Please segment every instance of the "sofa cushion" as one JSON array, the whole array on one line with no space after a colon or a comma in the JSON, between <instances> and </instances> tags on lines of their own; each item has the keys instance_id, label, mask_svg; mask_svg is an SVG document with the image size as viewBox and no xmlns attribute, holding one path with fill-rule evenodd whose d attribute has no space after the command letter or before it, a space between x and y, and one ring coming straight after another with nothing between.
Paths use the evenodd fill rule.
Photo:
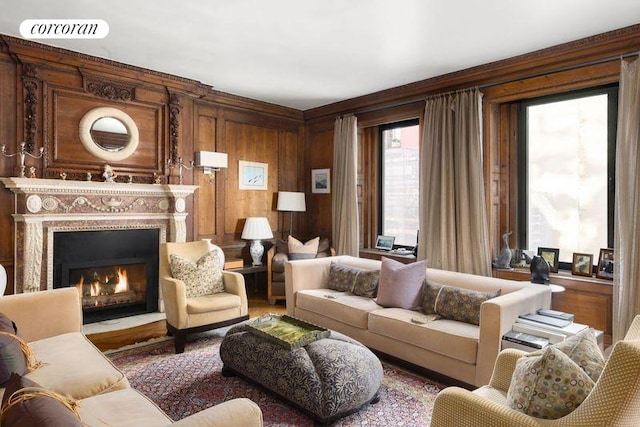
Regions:
<instances>
[{"instance_id":1,"label":"sofa cushion","mask_svg":"<svg viewBox=\"0 0 640 427\"><path fill-rule=\"evenodd\" d=\"M131 388L124 389L91 397L80 401L79 411L82 421L91 426L128 426L132 427L143 426L148 427L172 425L171 419L154 403L137 391Z\"/></svg>"},{"instance_id":2,"label":"sofa cushion","mask_svg":"<svg viewBox=\"0 0 640 427\"><path fill-rule=\"evenodd\" d=\"M526 355L518 359L507 394L507 402L511 408L537 418L556 419L563 417L571 412L580 405L590 392L595 384L593 380L575 363L565 354L554 346L549 346L540 353Z\"/></svg>"},{"instance_id":3,"label":"sofa cushion","mask_svg":"<svg viewBox=\"0 0 640 427\"><path fill-rule=\"evenodd\" d=\"M435 313L447 319L479 325L480 319L480 309L483 302L501 295L501 290L493 292L481 292L473 290L448 286L444 286L439 290L435 304Z\"/></svg>"},{"instance_id":4,"label":"sofa cushion","mask_svg":"<svg viewBox=\"0 0 640 427\"><path fill-rule=\"evenodd\" d=\"M124 374L120 371L80 332L73 332L31 342L30 346L37 359L43 363L40 367L28 373L26 377L40 384L44 387L71 398L79 400L93 395L127 387L129 384Z\"/></svg>"},{"instance_id":5,"label":"sofa cushion","mask_svg":"<svg viewBox=\"0 0 640 427\"><path fill-rule=\"evenodd\" d=\"M405 264L382 256L378 293L376 300L377 304L386 307L395 307L409 309L419 309L421 304L423 283L425 279L426 269L426 262L424 260L409 264Z\"/></svg>"},{"instance_id":6,"label":"sofa cushion","mask_svg":"<svg viewBox=\"0 0 640 427\"><path fill-rule=\"evenodd\" d=\"M331 262L329 270L329 275L327 283L327 288L341 292L350 292L353 290L358 274L364 270L358 268L339 264L335 262Z\"/></svg>"},{"instance_id":7,"label":"sofa cushion","mask_svg":"<svg viewBox=\"0 0 640 427\"><path fill-rule=\"evenodd\" d=\"M367 329L369 313L382 308L375 303L373 299L353 295L343 292L327 289L313 289L311 290L301 290L296 293L296 307L300 309L322 315L360 329Z\"/></svg>"},{"instance_id":8,"label":"sofa cushion","mask_svg":"<svg viewBox=\"0 0 640 427\"><path fill-rule=\"evenodd\" d=\"M375 298L377 294L377 289L379 284L379 280L380 270L362 270L357 276L353 288L352 293L358 296L371 298Z\"/></svg>"},{"instance_id":9,"label":"sofa cushion","mask_svg":"<svg viewBox=\"0 0 640 427\"><path fill-rule=\"evenodd\" d=\"M182 281L185 283L187 298L224 292L224 285L222 277L222 270L220 266L220 258L217 250L206 253L195 262L183 257L173 254L170 255L170 264L171 272L173 277Z\"/></svg>"},{"instance_id":10,"label":"sofa cushion","mask_svg":"<svg viewBox=\"0 0 640 427\"><path fill-rule=\"evenodd\" d=\"M14 373L10 377L2 401L3 412L2 417L2 427L40 427L44 426L51 427L80 427L84 425L70 407L62 402L66 400L62 396L59 400L53 395L47 395L47 390L42 388L38 383ZM30 388L29 398L25 393L14 396L9 407L6 406L14 393L27 387ZM75 404L74 401L67 404Z\"/></svg>"},{"instance_id":11,"label":"sofa cushion","mask_svg":"<svg viewBox=\"0 0 640 427\"><path fill-rule=\"evenodd\" d=\"M292 236L289 236L288 241L288 245L289 259L292 260L307 259L311 259L316 258L318 251L319 241L319 237L316 237L304 243L304 244Z\"/></svg>"},{"instance_id":12,"label":"sofa cushion","mask_svg":"<svg viewBox=\"0 0 640 427\"><path fill-rule=\"evenodd\" d=\"M400 341L471 364L476 364L479 335L479 327L475 325L443 319L430 321L422 323L415 323L418 314L414 311L397 308L386 308L369 312L369 332L385 336Z\"/></svg>"},{"instance_id":13,"label":"sofa cushion","mask_svg":"<svg viewBox=\"0 0 640 427\"><path fill-rule=\"evenodd\" d=\"M186 303L186 310L188 314L208 313L214 311L219 311L239 307L241 306L241 299L239 295L223 292L214 294L191 298L188 299Z\"/></svg>"},{"instance_id":14,"label":"sofa cushion","mask_svg":"<svg viewBox=\"0 0 640 427\"><path fill-rule=\"evenodd\" d=\"M28 371L27 361L19 340L16 335L17 333L17 328L14 323L4 314L0 313L0 386L3 386L9 379L12 372L23 375Z\"/></svg>"}]
</instances>

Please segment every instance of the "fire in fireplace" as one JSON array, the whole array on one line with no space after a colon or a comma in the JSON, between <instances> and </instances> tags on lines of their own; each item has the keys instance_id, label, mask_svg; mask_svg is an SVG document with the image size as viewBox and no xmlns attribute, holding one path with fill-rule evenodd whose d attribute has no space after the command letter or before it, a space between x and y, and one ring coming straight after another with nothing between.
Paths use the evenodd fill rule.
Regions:
<instances>
[{"instance_id":1,"label":"fire in fireplace","mask_svg":"<svg viewBox=\"0 0 640 427\"><path fill-rule=\"evenodd\" d=\"M138 314L158 311L158 271L159 229L136 229L134 230L111 230L60 232L54 233L54 288L75 286L79 291L83 310L84 324Z\"/></svg>"}]
</instances>

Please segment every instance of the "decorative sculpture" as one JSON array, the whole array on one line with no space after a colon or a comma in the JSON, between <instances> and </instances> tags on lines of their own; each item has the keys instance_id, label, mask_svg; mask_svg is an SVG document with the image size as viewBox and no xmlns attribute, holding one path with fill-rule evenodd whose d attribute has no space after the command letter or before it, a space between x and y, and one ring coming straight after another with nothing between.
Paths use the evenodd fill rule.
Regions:
<instances>
[{"instance_id":1,"label":"decorative sculpture","mask_svg":"<svg viewBox=\"0 0 640 427\"><path fill-rule=\"evenodd\" d=\"M504 269L511 269L510 263L512 255L511 250L509 247L508 238L512 233L512 231L502 234L503 244L498 257L493 263L493 268Z\"/></svg>"},{"instance_id":2,"label":"decorative sculpture","mask_svg":"<svg viewBox=\"0 0 640 427\"><path fill-rule=\"evenodd\" d=\"M104 179L105 182L115 182L115 177L116 179L117 175L111 166L107 164L107 165L104 166L104 170L102 175Z\"/></svg>"},{"instance_id":3,"label":"decorative sculpture","mask_svg":"<svg viewBox=\"0 0 640 427\"><path fill-rule=\"evenodd\" d=\"M548 284L549 280L550 266L544 258L540 256L534 256L532 260L530 265L531 277L531 282L539 284Z\"/></svg>"}]
</instances>

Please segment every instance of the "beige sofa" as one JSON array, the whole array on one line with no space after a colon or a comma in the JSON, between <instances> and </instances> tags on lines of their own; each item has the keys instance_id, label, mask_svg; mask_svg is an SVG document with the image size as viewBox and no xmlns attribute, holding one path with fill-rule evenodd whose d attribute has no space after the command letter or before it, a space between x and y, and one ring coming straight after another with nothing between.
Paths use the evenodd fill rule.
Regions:
<instances>
[{"instance_id":1,"label":"beige sofa","mask_svg":"<svg viewBox=\"0 0 640 427\"><path fill-rule=\"evenodd\" d=\"M383 308L372 299L327 289L330 264L334 262L368 270L380 269L381 261L344 256L338 257L296 261L285 263L286 302L288 314L343 333L361 342L371 348L474 386L480 386L489 383L495 361L501 348L501 336L511 328L518 315L550 307L551 289L547 286L427 268L426 280L441 284L481 291L494 291L501 289L501 296L484 302L481 307L479 326L446 319L440 319L424 324L413 323L419 313L399 308Z\"/></svg>"},{"instance_id":2,"label":"beige sofa","mask_svg":"<svg viewBox=\"0 0 640 427\"><path fill-rule=\"evenodd\" d=\"M260 408L249 399L237 399L228 401L174 423L161 409L143 395L132 388L123 373L88 340L82 332L82 314L78 291L74 288L63 288L54 290L6 296L0 299L0 312L15 322L20 337L27 342L35 357L42 365L24 376L43 387L78 401L81 420L86 426L164 426L168 425L197 426L262 426L262 414ZM5 389L0 389L1 396Z\"/></svg>"}]
</instances>

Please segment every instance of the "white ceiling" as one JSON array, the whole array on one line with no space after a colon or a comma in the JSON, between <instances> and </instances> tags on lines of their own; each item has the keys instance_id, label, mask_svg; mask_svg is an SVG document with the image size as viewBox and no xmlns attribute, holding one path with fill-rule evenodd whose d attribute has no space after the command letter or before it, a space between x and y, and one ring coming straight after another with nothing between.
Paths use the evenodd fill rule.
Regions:
<instances>
[{"instance_id":1,"label":"white ceiling","mask_svg":"<svg viewBox=\"0 0 640 427\"><path fill-rule=\"evenodd\" d=\"M0 32L19 37L19 24L26 19L102 19L110 25L108 37L97 40L39 40L45 43L154 70L194 79L225 92L304 110L540 49L634 24L640 23L640 0L300 0L0 0Z\"/></svg>"}]
</instances>

